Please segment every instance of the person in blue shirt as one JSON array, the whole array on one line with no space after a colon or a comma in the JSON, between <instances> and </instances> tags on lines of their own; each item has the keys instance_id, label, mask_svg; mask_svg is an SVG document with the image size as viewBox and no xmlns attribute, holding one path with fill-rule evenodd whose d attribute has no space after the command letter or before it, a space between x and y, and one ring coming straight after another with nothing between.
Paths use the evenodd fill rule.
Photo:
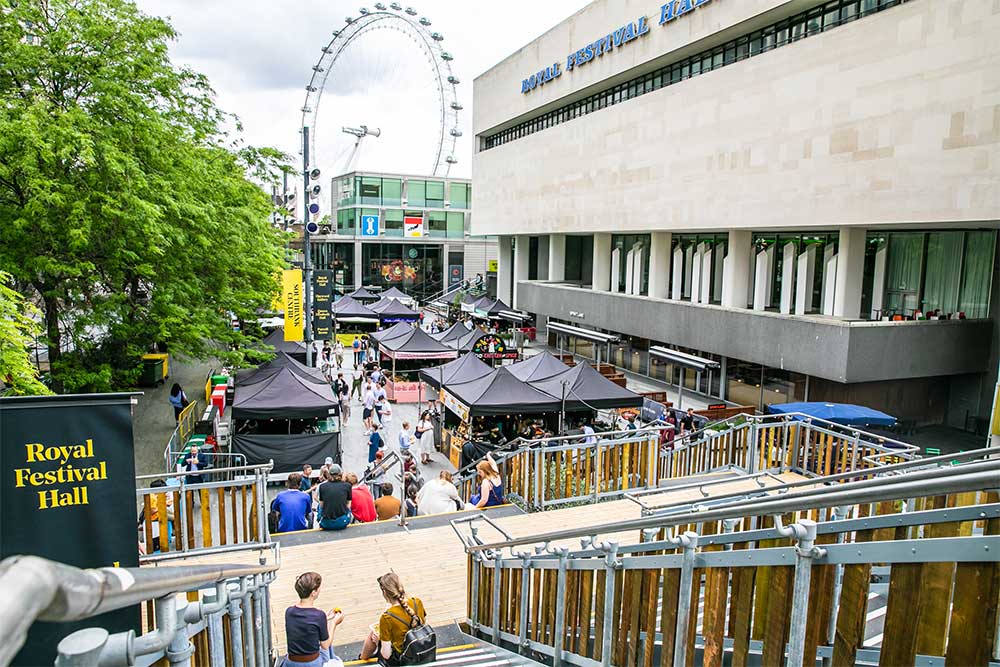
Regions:
<instances>
[{"instance_id":1,"label":"person in blue shirt","mask_svg":"<svg viewBox=\"0 0 1000 667\"><path fill-rule=\"evenodd\" d=\"M312 484L311 476L313 471L312 466L308 463L303 465L303 470L299 487L299 490L306 492L310 491Z\"/></svg>"},{"instance_id":2,"label":"person in blue shirt","mask_svg":"<svg viewBox=\"0 0 1000 667\"><path fill-rule=\"evenodd\" d=\"M380 425L373 430L371 432L368 437L368 462L371 463L375 462L378 450L384 446L384 441L379 431Z\"/></svg>"},{"instance_id":3,"label":"person in blue shirt","mask_svg":"<svg viewBox=\"0 0 1000 667\"><path fill-rule=\"evenodd\" d=\"M279 512L278 531L280 533L308 529L309 525L309 517L312 507L311 495L300 490L302 475L296 472L289 475L286 484L286 490L278 494L271 503L271 510Z\"/></svg>"}]
</instances>

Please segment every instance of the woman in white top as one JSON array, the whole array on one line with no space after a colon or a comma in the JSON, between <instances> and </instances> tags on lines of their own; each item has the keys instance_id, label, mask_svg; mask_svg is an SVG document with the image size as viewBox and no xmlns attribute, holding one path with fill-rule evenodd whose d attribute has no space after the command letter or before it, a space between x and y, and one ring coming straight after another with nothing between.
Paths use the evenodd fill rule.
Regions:
<instances>
[{"instance_id":1,"label":"woman in white top","mask_svg":"<svg viewBox=\"0 0 1000 667\"><path fill-rule=\"evenodd\" d=\"M420 416L420 418L415 427L414 433L417 443L417 449L419 453L420 460L423 465L429 464L431 460L431 455L434 448L434 426L431 420L429 411L425 410Z\"/></svg>"},{"instance_id":2,"label":"woman in white top","mask_svg":"<svg viewBox=\"0 0 1000 667\"><path fill-rule=\"evenodd\" d=\"M425 515L436 514L455 511L464 507L464 503L460 499L457 489L452 481L452 474L446 470L441 470L439 478L426 483L420 490L417 497L418 515Z\"/></svg>"}]
</instances>

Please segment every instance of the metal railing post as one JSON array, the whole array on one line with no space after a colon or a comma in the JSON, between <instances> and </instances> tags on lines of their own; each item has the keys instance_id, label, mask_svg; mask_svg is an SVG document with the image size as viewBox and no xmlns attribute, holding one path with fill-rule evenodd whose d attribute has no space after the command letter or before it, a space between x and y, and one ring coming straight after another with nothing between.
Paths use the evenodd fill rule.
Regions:
<instances>
[{"instance_id":1,"label":"metal railing post","mask_svg":"<svg viewBox=\"0 0 1000 667\"><path fill-rule=\"evenodd\" d=\"M256 653L253 628L254 620L254 610L252 604L251 584L246 577L246 587L240 590L245 591L242 600L242 607L244 611L244 620L242 624L245 660L244 664L248 667L263 667L258 665L256 659Z\"/></svg>"},{"instance_id":2,"label":"metal railing post","mask_svg":"<svg viewBox=\"0 0 1000 667\"><path fill-rule=\"evenodd\" d=\"M595 445L594 458L594 480L593 501L595 504L599 502L600 495L599 494L601 482L601 461L602 463L601 448L602 444L600 439Z\"/></svg>"},{"instance_id":3,"label":"metal railing post","mask_svg":"<svg viewBox=\"0 0 1000 667\"><path fill-rule=\"evenodd\" d=\"M774 517L776 530L779 534L796 539L796 557L790 618L788 653L788 667L802 666L804 663L808 602L811 579L811 569L814 559L824 556L826 551L814 545L817 534L817 526L815 521L808 519L802 519L798 522L789 526L782 526L780 514Z\"/></svg>"},{"instance_id":4,"label":"metal railing post","mask_svg":"<svg viewBox=\"0 0 1000 667\"><path fill-rule=\"evenodd\" d=\"M534 504L535 508L539 510L543 508L544 498L544 491L543 487L545 483L546 476L546 472L543 468L544 457L540 447L534 450L535 470L536 483L535 486L535 500Z\"/></svg>"},{"instance_id":5,"label":"metal railing post","mask_svg":"<svg viewBox=\"0 0 1000 667\"><path fill-rule=\"evenodd\" d=\"M56 667L88 667L99 664L101 654L109 638L109 634L104 628L92 627L79 630L65 637L58 643L55 663Z\"/></svg>"},{"instance_id":6,"label":"metal railing post","mask_svg":"<svg viewBox=\"0 0 1000 667\"><path fill-rule=\"evenodd\" d=\"M553 645L554 651L552 667L559 667L562 663L562 657L565 629L565 619L566 603L565 599L567 578L568 556L569 548L561 547L554 551L558 554L559 562L557 574L555 618L553 632Z\"/></svg>"},{"instance_id":7,"label":"metal railing post","mask_svg":"<svg viewBox=\"0 0 1000 667\"><path fill-rule=\"evenodd\" d=\"M223 625L222 618L224 611L218 611L207 614L205 618L209 642L209 658L211 667L222 667L226 666ZM226 592L223 582L213 591L205 591L202 595L203 612L225 602Z\"/></svg>"},{"instance_id":8,"label":"metal railing post","mask_svg":"<svg viewBox=\"0 0 1000 667\"><path fill-rule=\"evenodd\" d=\"M254 587L252 592L252 596L254 608L254 640L258 667L262 667L268 664L267 656L265 654L265 648L263 619L264 615L262 601L263 574L254 575Z\"/></svg>"},{"instance_id":9,"label":"metal railing post","mask_svg":"<svg viewBox=\"0 0 1000 667\"><path fill-rule=\"evenodd\" d=\"M838 563L835 567L834 585L829 607L829 618L826 630L826 643L833 646L836 636L836 629L837 617L836 610L840 598L843 581L843 565ZM833 509L834 515L834 521L841 521L846 520L850 512L850 506L838 506ZM838 544L844 542L846 535L842 532L836 533L836 541ZM828 657L823 659L823 665L830 665L832 658Z\"/></svg>"},{"instance_id":10,"label":"metal railing post","mask_svg":"<svg viewBox=\"0 0 1000 667\"><path fill-rule=\"evenodd\" d=\"M473 561L472 566L472 571L471 592L473 603L471 606L471 614L470 623L474 631L478 630L480 621L479 616L479 609L480 601L479 597L480 591L480 571L483 558L482 554L478 552L473 552L472 557Z\"/></svg>"},{"instance_id":11,"label":"metal railing post","mask_svg":"<svg viewBox=\"0 0 1000 667\"><path fill-rule=\"evenodd\" d=\"M230 622L230 628L231 664L235 667L244 667L244 662L242 619L243 613L241 603L241 596L238 595L239 591L238 585L235 590L231 589L228 610L228 614Z\"/></svg>"},{"instance_id":12,"label":"metal railing post","mask_svg":"<svg viewBox=\"0 0 1000 667\"><path fill-rule=\"evenodd\" d=\"M529 648L527 637L528 629L529 597L531 573L531 554L526 552L515 554L521 558L521 593L519 609L519 628L518 652L523 654L527 652Z\"/></svg>"},{"instance_id":13,"label":"metal railing post","mask_svg":"<svg viewBox=\"0 0 1000 667\"><path fill-rule=\"evenodd\" d=\"M266 482L267 474L262 470L257 470L258 504L258 529L259 541L266 544L270 542L267 518L267 486Z\"/></svg>"},{"instance_id":14,"label":"metal railing post","mask_svg":"<svg viewBox=\"0 0 1000 667\"><path fill-rule=\"evenodd\" d=\"M492 599L492 616L491 620L492 630L493 642L500 646L500 618L501 594L502 552L499 550L493 552L494 566L493 594Z\"/></svg>"},{"instance_id":15,"label":"metal railing post","mask_svg":"<svg viewBox=\"0 0 1000 667\"><path fill-rule=\"evenodd\" d=\"M188 637L188 628L184 618L188 603L185 598L178 598L176 602L176 610L177 624L175 632L166 652L166 656L171 666L190 667L194 648Z\"/></svg>"},{"instance_id":16,"label":"metal railing post","mask_svg":"<svg viewBox=\"0 0 1000 667\"><path fill-rule=\"evenodd\" d=\"M613 539L601 544L594 542L594 546L605 554L605 587L602 635L602 649L601 662L603 667L610 667L612 656L614 595L615 589L615 578L616 572L621 566L621 562L618 558L619 543Z\"/></svg>"},{"instance_id":17,"label":"metal railing post","mask_svg":"<svg viewBox=\"0 0 1000 667\"><path fill-rule=\"evenodd\" d=\"M188 543L187 530L187 506L188 500L186 492L186 476L181 476L180 481L180 507L178 508L180 513L180 520L179 522L180 534L175 536L175 545L181 545L181 551L187 552L192 546Z\"/></svg>"},{"instance_id":18,"label":"metal railing post","mask_svg":"<svg viewBox=\"0 0 1000 667\"><path fill-rule=\"evenodd\" d=\"M675 538L669 538L670 542L683 547L682 564L679 585L679 592L674 647L674 667L683 667L687 664L688 636L692 602L692 592L695 560L698 542L698 535L690 530Z\"/></svg>"},{"instance_id":19,"label":"metal railing post","mask_svg":"<svg viewBox=\"0 0 1000 667\"><path fill-rule=\"evenodd\" d=\"M758 432L760 425L756 418L751 417L749 423L749 431L747 437L747 444L748 450L747 455L748 469L748 473L753 474L757 472L758 468L758 463L757 458L759 454L757 445L758 439Z\"/></svg>"}]
</instances>

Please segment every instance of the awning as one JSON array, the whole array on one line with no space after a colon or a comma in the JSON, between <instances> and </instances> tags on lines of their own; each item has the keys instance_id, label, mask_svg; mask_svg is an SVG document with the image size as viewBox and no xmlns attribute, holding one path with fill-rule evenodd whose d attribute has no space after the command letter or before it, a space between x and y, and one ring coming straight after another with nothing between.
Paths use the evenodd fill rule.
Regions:
<instances>
[{"instance_id":1,"label":"awning","mask_svg":"<svg viewBox=\"0 0 1000 667\"><path fill-rule=\"evenodd\" d=\"M382 321L401 321L406 320L413 321L419 319L419 313L410 308L396 299L384 298L370 308L377 313L378 318Z\"/></svg>"},{"instance_id":2,"label":"awning","mask_svg":"<svg viewBox=\"0 0 1000 667\"><path fill-rule=\"evenodd\" d=\"M445 384L443 394L444 404L465 420L473 416L488 415L531 414L559 411L560 407L560 400L518 379L505 367L500 367L488 375L470 382Z\"/></svg>"},{"instance_id":3,"label":"awning","mask_svg":"<svg viewBox=\"0 0 1000 667\"><path fill-rule=\"evenodd\" d=\"M452 359L458 356L457 351L434 339L422 329L418 327L411 327L404 335L379 339L379 348L382 353L392 359Z\"/></svg>"},{"instance_id":4,"label":"awning","mask_svg":"<svg viewBox=\"0 0 1000 667\"><path fill-rule=\"evenodd\" d=\"M444 330L434 334L431 334L432 337L442 342L447 342L461 338L468 335L470 333L470 329L462 322L457 322Z\"/></svg>"},{"instance_id":5,"label":"awning","mask_svg":"<svg viewBox=\"0 0 1000 667\"><path fill-rule=\"evenodd\" d=\"M334 318L338 320L342 318L361 318L378 320L378 316L368 307L350 296L346 296L335 302L331 308L331 312Z\"/></svg>"},{"instance_id":6,"label":"awning","mask_svg":"<svg viewBox=\"0 0 1000 667\"><path fill-rule=\"evenodd\" d=\"M304 363L305 359L306 347L304 343L300 341L284 341L284 328L280 327L273 330L266 336L262 339L262 343L272 346L279 352L286 352L299 362Z\"/></svg>"},{"instance_id":7,"label":"awning","mask_svg":"<svg viewBox=\"0 0 1000 667\"><path fill-rule=\"evenodd\" d=\"M282 366L274 373L260 381L251 383L241 382L237 378L232 415L236 419L295 419L316 417L320 418L338 414L339 404L328 382L318 383L290 367Z\"/></svg>"},{"instance_id":8,"label":"awning","mask_svg":"<svg viewBox=\"0 0 1000 667\"><path fill-rule=\"evenodd\" d=\"M566 406L567 410L582 409L606 409L636 407L641 407L644 403L643 397L611 381L587 363L581 363L563 373L540 382L532 383L534 387L554 396L562 398L565 388Z\"/></svg>"},{"instance_id":9,"label":"awning","mask_svg":"<svg viewBox=\"0 0 1000 667\"><path fill-rule=\"evenodd\" d=\"M419 370L419 377L435 389L440 389L443 384L469 382L489 375L494 369L474 355L464 355L458 359L436 367Z\"/></svg>"},{"instance_id":10,"label":"awning","mask_svg":"<svg viewBox=\"0 0 1000 667\"><path fill-rule=\"evenodd\" d=\"M263 382L270 379L286 368L303 379L316 384L328 385L328 383L320 370L306 366L295 359L293 355L279 351L274 359L255 368L235 371L234 386L246 386Z\"/></svg>"},{"instance_id":11,"label":"awning","mask_svg":"<svg viewBox=\"0 0 1000 667\"><path fill-rule=\"evenodd\" d=\"M362 287L345 296L347 296L359 301L374 301L380 299L379 295L374 293L363 287Z\"/></svg>"},{"instance_id":12,"label":"awning","mask_svg":"<svg viewBox=\"0 0 1000 667\"><path fill-rule=\"evenodd\" d=\"M845 426L891 426L896 423L896 419L886 413L863 406L850 404L815 402L799 402L795 403L773 404L768 406L768 411L773 414L790 414L795 413L820 419Z\"/></svg>"},{"instance_id":13,"label":"awning","mask_svg":"<svg viewBox=\"0 0 1000 667\"><path fill-rule=\"evenodd\" d=\"M582 328L558 322L549 321L547 325L547 329L564 335L568 335L598 343L618 342L619 337L615 335Z\"/></svg>"},{"instance_id":14,"label":"awning","mask_svg":"<svg viewBox=\"0 0 1000 667\"><path fill-rule=\"evenodd\" d=\"M659 346L652 346L648 349L650 355L668 362L669 363L698 371L711 370L720 368L719 362Z\"/></svg>"},{"instance_id":15,"label":"awning","mask_svg":"<svg viewBox=\"0 0 1000 667\"><path fill-rule=\"evenodd\" d=\"M505 367L516 377L524 382L538 382L569 371L570 367L545 350L539 354Z\"/></svg>"},{"instance_id":16,"label":"awning","mask_svg":"<svg viewBox=\"0 0 1000 667\"><path fill-rule=\"evenodd\" d=\"M413 328L412 324L405 322L397 322L391 326L369 334L369 337L380 343L385 340L405 335L410 332Z\"/></svg>"}]
</instances>

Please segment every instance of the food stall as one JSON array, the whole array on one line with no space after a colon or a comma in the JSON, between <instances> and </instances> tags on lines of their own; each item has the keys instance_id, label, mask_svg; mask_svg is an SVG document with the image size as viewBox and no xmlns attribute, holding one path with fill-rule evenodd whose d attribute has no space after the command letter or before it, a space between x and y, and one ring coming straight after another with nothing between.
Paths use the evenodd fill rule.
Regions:
<instances>
[{"instance_id":1,"label":"food stall","mask_svg":"<svg viewBox=\"0 0 1000 667\"><path fill-rule=\"evenodd\" d=\"M361 287L356 290L344 296L352 298L364 304L372 303L380 299L380 295L364 287Z\"/></svg>"},{"instance_id":2,"label":"food stall","mask_svg":"<svg viewBox=\"0 0 1000 667\"><path fill-rule=\"evenodd\" d=\"M428 366L428 361L457 358L459 353L433 338L419 327L410 327L408 332L391 337L384 336L377 342L380 356L391 360L391 368L386 388L388 399L397 402L414 403L422 400L423 394L418 372Z\"/></svg>"},{"instance_id":3,"label":"food stall","mask_svg":"<svg viewBox=\"0 0 1000 667\"><path fill-rule=\"evenodd\" d=\"M525 382L535 382L548 379L569 371L570 367L548 352L544 351L540 353L506 367L516 377Z\"/></svg>"},{"instance_id":4,"label":"food stall","mask_svg":"<svg viewBox=\"0 0 1000 667\"><path fill-rule=\"evenodd\" d=\"M419 313L397 300L392 298L384 298L370 306L371 310L376 313L381 324L385 324L401 322L415 322L419 320Z\"/></svg>"},{"instance_id":5,"label":"food stall","mask_svg":"<svg viewBox=\"0 0 1000 667\"><path fill-rule=\"evenodd\" d=\"M416 308L417 303L415 299L397 288L398 287L393 286L383 292L380 296L380 300L393 299L411 308Z\"/></svg>"},{"instance_id":6,"label":"food stall","mask_svg":"<svg viewBox=\"0 0 1000 667\"><path fill-rule=\"evenodd\" d=\"M379 316L362 303L349 296L346 296L333 304L331 311L334 322L334 331L335 339L340 341L346 348L350 348L355 339L372 334L379 326Z\"/></svg>"},{"instance_id":7,"label":"food stall","mask_svg":"<svg viewBox=\"0 0 1000 667\"><path fill-rule=\"evenodd\" d=\"M284 352L290 355L298 362L304 364L306 355L306 344L300 341L286 341L284 338L284 331L283 327L277 327L264 337L261 342L267 345L274 347L277 352Z\"/></svg>"}]
</instances>

